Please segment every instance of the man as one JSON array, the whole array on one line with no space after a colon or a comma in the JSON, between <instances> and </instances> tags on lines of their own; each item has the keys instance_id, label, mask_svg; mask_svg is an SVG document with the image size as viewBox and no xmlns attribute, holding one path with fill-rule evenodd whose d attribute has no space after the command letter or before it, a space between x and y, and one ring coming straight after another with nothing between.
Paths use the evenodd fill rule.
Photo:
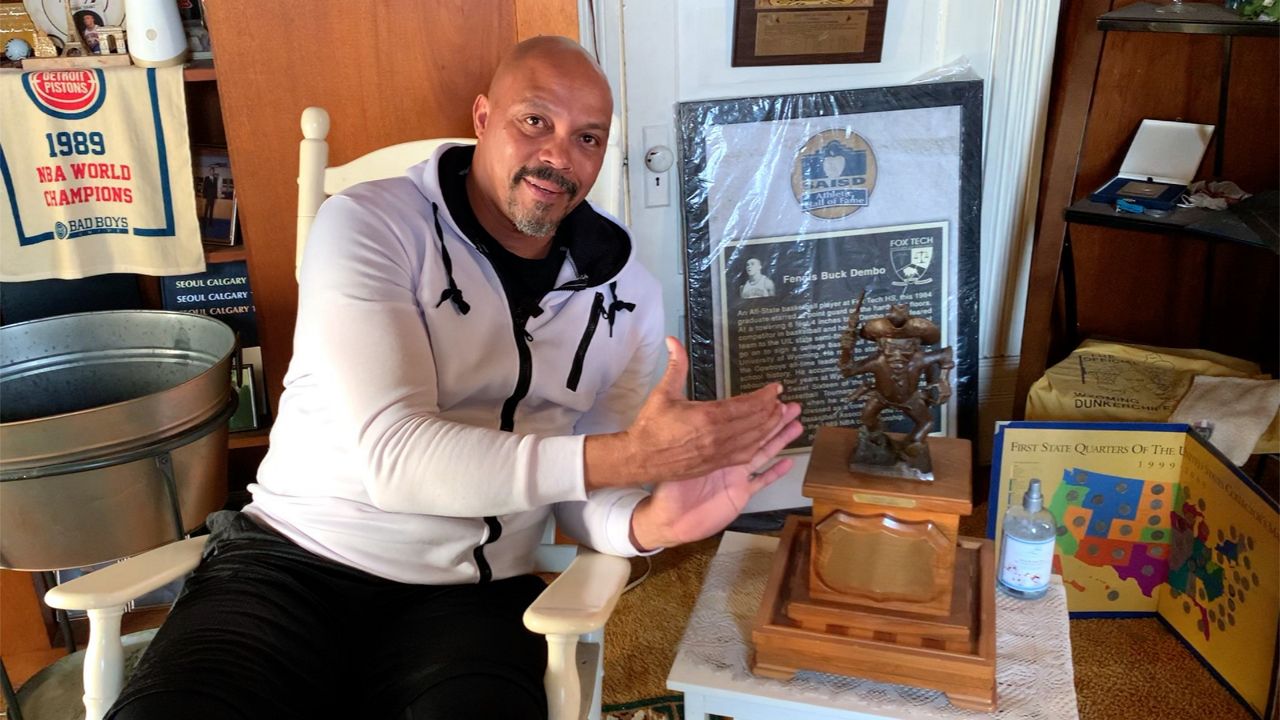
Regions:
<instances>
[{"instance_id":1,"label":"man","mask_svg":"<svg viewBox=\"0 0 1280 720\"><path fill-rule=\"evenodd\" d=\"M746 263L747 279L741 287L740 296L743 300L748 299L772 297L775 295L775 287L773 281L762 273L762 264L758 258L749 258Z\"/></svg>"},{"instance_id":2,"label":"man","mask_svg":"<svg viewBox=\"0 0 1280 720\"><path fill-rule=\"evenodd\" d=\"M359 185L327 201L317 216L302 266L295 352L253 502L242 514L213 514L210 548L110 718L171 717L544 718L545 642L521 628L521 614L544 585L528 573L544 521L553 511L561 529L599 550L628 556L705 537L722 529L752 495L790 467L772 457L800 433L797 405L780 403L778 385L716 403L691 403L682 397L687 361L677 342L667 340L668 372L647 399L644 392L663 351L658 283L637 264L628 233L582 201L602 164L612 111L609 87L598 66L575 44L563 38L537 38L515 47L473 107L476 146L446 146L403 177Z\"/></svg>"},{"instance_id":3,"label":"man","mask_svg":"<svg viewBox=\"0 0 1280 720\"><path fill-rule=\"evenodd\" d=\"M87 50L91 54L100 54L100 44L98 36L98 18L94 13L86 12L80 17L81 25L80 33Z\"/></svg>"},{"instance_id":4,"label":"man","mask_svg":"<svg viewBox=\"0 0 1280 720\"><path fill-rule=\"evenodd\" d=\"M204 232L208 233L214 216L214 211L217 199L218 191L218 175L215 168L209 175L204 176L202 184L202 195L204 202L202 216L202 223Z\"/></svg>"}]
</instances>

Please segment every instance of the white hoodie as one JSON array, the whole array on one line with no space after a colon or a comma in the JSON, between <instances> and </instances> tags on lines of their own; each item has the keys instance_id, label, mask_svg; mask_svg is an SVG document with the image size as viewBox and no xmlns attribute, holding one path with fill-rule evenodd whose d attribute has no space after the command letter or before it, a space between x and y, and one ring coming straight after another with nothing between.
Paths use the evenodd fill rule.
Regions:
<instances>
[{"instance_id":1,"label":"white hoodie","mask_svg":"<svg viewBox=\"0 0 1280 720\"><path fill-rule=\"evenodd\" d=\"M645 493L639 490L584 491L583 435L623 430L639 410L664 351L660 285L635 259L630 238L617 222L583 203L561 225L569 232L568 255L555 284L521 334L516 329L499 279L487 257L459 231L442 198L436 164L448 145L401 177L357 185L325 202L316 217L303 257L294 351L269 445L247 513L313 553L395 581L429 584L481 582L529 572L547 515L554 507L559 528L602 553L636 555L628 536L632 512Z\"/></svg>"}]
</instances>

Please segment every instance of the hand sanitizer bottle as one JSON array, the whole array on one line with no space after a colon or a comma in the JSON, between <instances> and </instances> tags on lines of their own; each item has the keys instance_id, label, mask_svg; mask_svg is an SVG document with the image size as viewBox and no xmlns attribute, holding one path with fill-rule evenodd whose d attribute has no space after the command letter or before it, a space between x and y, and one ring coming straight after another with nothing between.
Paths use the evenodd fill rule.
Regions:
<instances>
[{"instance_id":1,"label":"hand sanitizer bottle","mask_svg":"<svg viewBox=\"0 0 1280 720\"><path fill-rule=\"evenodd\" d=\"M998 585L1006 594L1023 599L1038 599L1048 591L1056 536L1056 524L1053 515L1043 507L1043 498L1039 479L1032 479L1024 495L1021 507L1011 505L1004 516L998 577Z\"/></svg>"}]
</instances>

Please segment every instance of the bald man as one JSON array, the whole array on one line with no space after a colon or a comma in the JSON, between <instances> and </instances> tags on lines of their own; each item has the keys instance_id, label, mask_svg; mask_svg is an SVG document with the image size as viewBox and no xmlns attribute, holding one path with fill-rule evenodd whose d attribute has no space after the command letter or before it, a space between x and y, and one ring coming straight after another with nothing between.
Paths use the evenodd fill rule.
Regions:
<instances>
[{"instance_id":1,"label":"bald man","mask_svg":"<svg viewBox=\"0 0 1280 720\"><path fill-rule=\"evenodd\" d=\"M122 718L417 718L544 718L545 642L523 629L520 616L545 585L530 572L545 522L553 512L560 529L601 552L631 556L710 536L734 519L751 495L789 469L775 455L800 433L797 406L780 402L778 385L720 402L690 403L683 395L688 360L678 342L663 339L660 286L636 261L632 240L618 221L583 202L603 163L612 113L611 91L597 64L572 40L542 37L516 45L472 107L476 145L448 145L398 178L361 184L327 200L316 217L302 266L295 350L266 457L244 511L213 514L207 553L109 717ZM666 355L667 373L650 393L650 377Z\"/></svg>"}]
</instances>

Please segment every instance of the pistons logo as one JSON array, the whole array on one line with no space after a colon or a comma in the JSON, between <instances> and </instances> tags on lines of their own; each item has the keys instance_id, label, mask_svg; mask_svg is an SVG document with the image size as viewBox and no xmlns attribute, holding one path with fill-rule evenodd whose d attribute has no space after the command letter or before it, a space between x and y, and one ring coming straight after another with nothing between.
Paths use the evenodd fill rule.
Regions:
<instances>
[{"instance_id":1,"label":"pistons logo","mask_svg":"<svg viewBox=\"0 0 1280 720\"><path fill-rule=\"evenodd\" d=\"M46 114L61 119L80 119L90 116L100 108L105 98L106 87L102 70L72 70L38 71L24 74L22 78L24 87L31 101Z\"/></svg>"}]
</instances>

